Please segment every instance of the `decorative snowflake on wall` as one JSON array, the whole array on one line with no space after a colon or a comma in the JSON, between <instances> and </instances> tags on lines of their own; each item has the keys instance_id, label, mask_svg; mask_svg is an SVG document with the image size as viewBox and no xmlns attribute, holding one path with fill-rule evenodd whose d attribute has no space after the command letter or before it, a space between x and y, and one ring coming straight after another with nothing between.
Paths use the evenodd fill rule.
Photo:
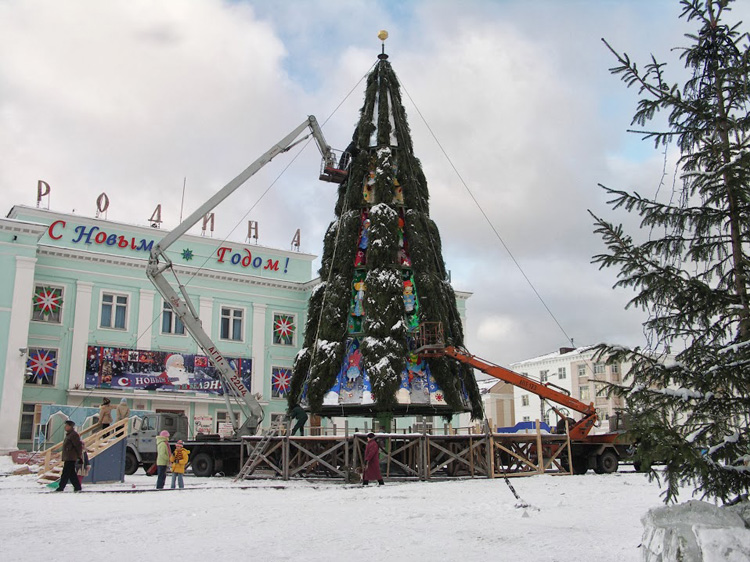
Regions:
<instances>
[{"instance_id":1,"label":"decorative snowflake on wall","mask_svg":"<svg viewBox=\"0 0 750 562\"><path fill-rule=\"evenodd\" d=\"M183 260L187 261L191 261L193 259L194 255L192 250L190 249L183 249L182 254L182 256Z\"/></svg>"},{"instance_id":2,"label":"decorative snowflake on wall","mask_svg":"<svg viewBox=\"0 0 750 562\"><path fill-rule=\"evenodd\" d=\"M271 382L272 386L272 397L284 397L289 391L291 383L291 370L284 368L273 368L272 373L272 378Z\"/></svg>"},{"instance_id":3,"label":"decorative snowflake on wall","mask_svg":"<svg viewBox=\"0 0 750 562\"><path fill-rule=\"evenodd\" d=\"M62 289L49 287L37 286L33 298L33 302L34 310L46 316L59 314L63 302L62 297Z\"/></svg>"},{"instance_id":4,"label":"decorative snowflake on wall","mask_svg":"<svg viewBox=\"0 0 750 562\"><path fill-rule=\"evenodd\" d=\"M295 329L294 316L292 315L280 314L274 314L273 333L273 343L280 345L293 345Z\"/></svg>"},{"instance_id":5,"label":"decorative snowflake on wall","mask_svg":"<svg viewBox=\"0 0 750 562\"><path fill-rule=\"evenodd\" d=\"M57 367L57 351L45 349L33 349L30 352L27 362L27 372L26 383L36 383L46 385L50 385L54 384L54 377Z\"/></svg>"}]
</instances>

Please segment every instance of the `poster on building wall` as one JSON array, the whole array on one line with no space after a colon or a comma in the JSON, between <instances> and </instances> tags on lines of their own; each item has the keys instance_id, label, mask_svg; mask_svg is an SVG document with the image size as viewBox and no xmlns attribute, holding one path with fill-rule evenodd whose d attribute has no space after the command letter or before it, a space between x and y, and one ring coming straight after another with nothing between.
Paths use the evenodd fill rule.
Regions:
<instances>
[{"instance_id":1,"label":"poster on building wall","mask_svg":"<svg viewBox=\"0 0 750 562\"><path fill-rule=\"evenodd\" d=\"M194 416L194 434L208 434L212 433L213 416Z\"/></svg>"},{"instance_id":2,"label":"poster on building wall","mask_svg":"<svg viewBox=\"0 0 750 562\"><path fill-rule=\"evenodd\" d=\"M88 346L85 383L86 388L132 389L178 392L202 392L219 395L223 394L223 388L217 372L208 357L201 355L97 346ZM251 378L251 359L239 358L224 357L241 376L243 384L250 390Z\"/></svg>"},{"instance_id":3,"label":"poster on building wall","mask_svg":"<svg viewBox=\"0 0 750 562\"><path fill-rule=\"evenodd\" d=\"M222 437L227 438L231 437L234 433L234 429L231 422L222 422L218 424L218 434Z\"/></svg>"}]
</instances>

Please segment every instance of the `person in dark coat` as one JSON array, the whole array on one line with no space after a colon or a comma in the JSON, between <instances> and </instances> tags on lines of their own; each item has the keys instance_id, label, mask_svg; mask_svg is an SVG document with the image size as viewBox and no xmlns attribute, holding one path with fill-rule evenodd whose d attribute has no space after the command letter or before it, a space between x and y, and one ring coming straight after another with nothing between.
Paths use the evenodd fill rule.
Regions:
<instances>
[{"instance_id":1,"label":"person in dark coat","mask_svg":"<svg viewBox=\"0 0 750 562\"><path fill-rule=\"evenodd\" d=\"M83 444L79 435L74 429L75 423L71 420L66 420L64 427L66 434L63 442L62 449L61 458L63 462L63 467L58 488L54 491L59 492L63 492L67 484L71 482L75 491L78 492L82 490L79 478L76 472L76 463L79 461L83 462Z\"/></svg>"},{"instance_id":2,"label":"person in dark coat","mask_svg":"<svg viewBox=\"0 0 750 562\"><path fill-rule=\"evenodd\" d=\"M299 430L301 436L304 436L304 426L308 419L307 413L303 410L299 404L295 404L293 408L289 411L289 418L298 420L292 430L291 435L295 435L295 433Z\"/></svg>"},{"instance_id":3,"label":"person in dark coat","mask_svg":"<svg viewBox=\"0 0 750 562\"><path fill-rule=\"evenodd\" d=\"M379 485L384 485L382 474L380 469L379 456L380 449L373 433L368 433L367 437L368 441L366 446L364 455L365 469L363 475L363 486L367 486L370 480L377 480Z\"/></svg>"}]
</instances>

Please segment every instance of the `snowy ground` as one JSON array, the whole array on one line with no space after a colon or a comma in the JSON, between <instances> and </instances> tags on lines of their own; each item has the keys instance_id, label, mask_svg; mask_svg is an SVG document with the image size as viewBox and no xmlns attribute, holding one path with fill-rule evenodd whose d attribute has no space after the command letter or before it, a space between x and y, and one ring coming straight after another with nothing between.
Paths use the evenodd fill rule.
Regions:
<instances>
[{"instance_id":1,"label":"snowy ground","mask_svg":"<svg viewBox=\"0 0 750 562\"><path fill-rule=\"evenodd\" d=\"M99 560L106 562L172 559L184 562L196 560L321 561L479 561L510 560L514 562L574 561L579 560L616 561L640 560L641 517L649 508L661 505L658 485L627 468L613 475L544 476L510 479L517 492L532 508L520 509L503 479L439 482L387 482L385 487L360 487L328 482L247 481L235 485L230 478L199 479L187 474L185 491L152 491L156 480L140 471L122 483L85 486L85 493L75 495L69 486L64 493L54 493L35 482L34 476L0 476L0 550L3 561L48 560L64 561ZM0 458L0 475L12 466Z\"/></svg>"}]
</instances>

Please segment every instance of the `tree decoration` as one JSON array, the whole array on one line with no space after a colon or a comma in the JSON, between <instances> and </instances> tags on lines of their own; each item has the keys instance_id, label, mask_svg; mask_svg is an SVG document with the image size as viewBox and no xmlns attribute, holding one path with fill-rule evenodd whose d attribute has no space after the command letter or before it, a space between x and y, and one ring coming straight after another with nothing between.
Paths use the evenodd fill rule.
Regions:
<instances>
[{"instance_id":1,"label":"tree decoration","mask_svg":"<svg viewBox=\"0 0 750 562\"><path fill-rule=\"evenodd\" d=\"M320 273L322 282L314 289L309 302L304 344L295 361L289 403L299 402L315 413L342 415L445 415L469 410L474 418L482 418L481 398L471 369L445 357L422 359L414 355L416 331L421 321L443 322L448 345L463 346L463 333L454 293L448 281L437 227L429 216L427 183L414 150L396 76L384 52L368 77L364 103L348 151L351 155L347 179L339 186L335 212L336 217L325 234Z\"/></svg>"},{"instance_id":2,"label":"tree decoration","mask_svg":"<svg viewBox=\"0 0 750 562\"><path fill-rule=\"evenodd\" d=\"M35 291L33 298L33 307L36 312L40 312L43 316L48 316L60 313L63 302L62 295L62 289L49 287L38 286Z\"/></svg>"}]
</instances>

